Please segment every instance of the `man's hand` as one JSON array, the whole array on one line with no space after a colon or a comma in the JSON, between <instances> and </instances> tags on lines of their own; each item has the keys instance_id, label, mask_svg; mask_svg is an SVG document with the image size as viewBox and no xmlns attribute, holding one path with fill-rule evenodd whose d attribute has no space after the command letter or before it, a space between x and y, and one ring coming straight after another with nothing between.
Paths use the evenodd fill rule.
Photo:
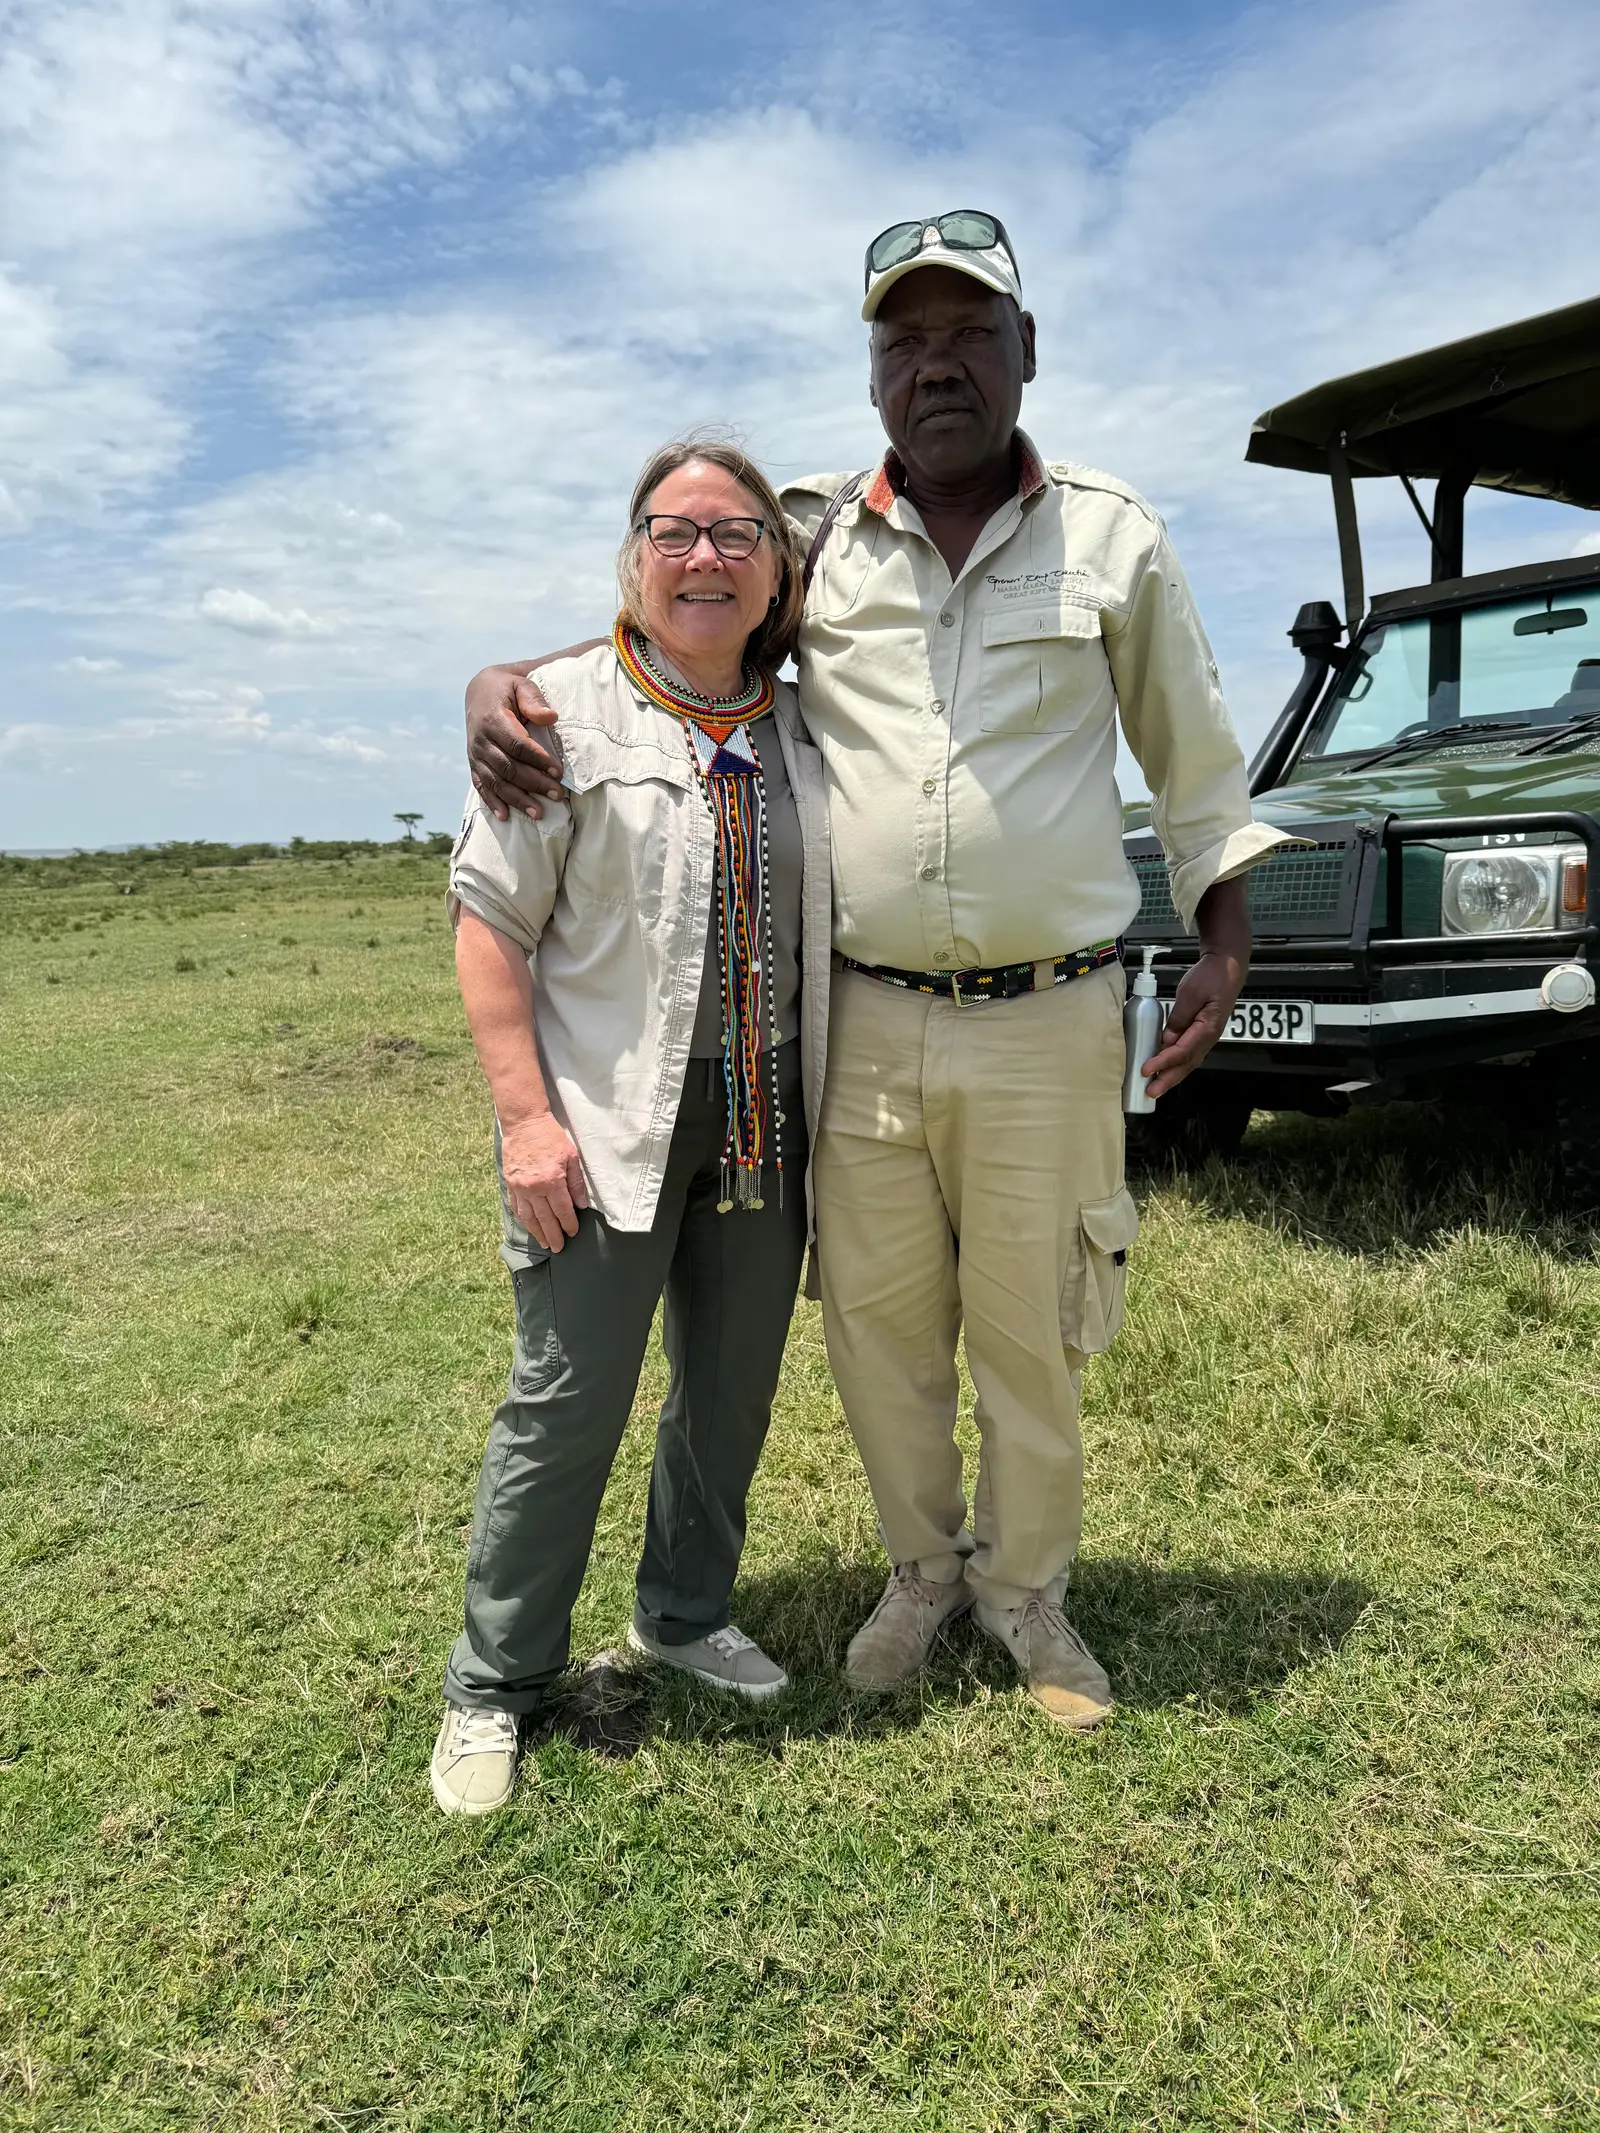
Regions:
<instances>
[{"instance_id":1,"label":"man's hand","mask_svg":"<svg viewBox=\"0 0 1600 2133\"><path fill-rule=\"evenodd\" d=\"M578 1230L577 1211L590 1205L576 1146L554 1116L546 1110L501 1127L501 1166L513 1212L539 1243L557 1254Z\"/></svg>"},{"instance_id":2,"label":"man's hand","mask_svg":"<svg viewBox=\"0 0 1600 2133\"><path fill-rule=\"evenodd\" d=\"M542 800L560 797L560 764L556 757L529 738L529 729L555 724L556 715L528 675L551 660L580 654L605 641L597 638L527 662L483 668L468 685L465 701L468 756L473 785L493 813L504 822L513 809L539 820Z\"/></svg>"},{"instance_id":3,"label":"man's hand","mask_svg":"<svg viewBox=\"0 0 1600 2133\"><path fill-rule=\"evenodd\" d=\"M1180 1084L1202 1061L1223 1033L1248 971L1251 948L1251 930L1244 878L1214 884L1201 898L1196 914L1202 954L1181 980L1158 1047L1144 1067L1149 1093L1158 1099Z\"/></svg>"}]
</instances>

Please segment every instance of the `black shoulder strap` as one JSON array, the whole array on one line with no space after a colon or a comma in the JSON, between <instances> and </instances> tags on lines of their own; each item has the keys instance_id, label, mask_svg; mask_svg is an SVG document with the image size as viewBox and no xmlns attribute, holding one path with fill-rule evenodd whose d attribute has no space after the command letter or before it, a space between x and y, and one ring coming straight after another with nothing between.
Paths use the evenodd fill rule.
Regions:
<instances>
[{"instance_id":1,"label":"black shoulder strap","mask_svg":"<svg viewBox=\"0 0 1600 2133\"><path fill-rule=\"evenodd\" d=\"M809 547L803 567L803 589L808 592L823 545L840 511L861 487L866 478L865 473L858 473L843 485L830 500Z\"/></svg>"}]
</instances>

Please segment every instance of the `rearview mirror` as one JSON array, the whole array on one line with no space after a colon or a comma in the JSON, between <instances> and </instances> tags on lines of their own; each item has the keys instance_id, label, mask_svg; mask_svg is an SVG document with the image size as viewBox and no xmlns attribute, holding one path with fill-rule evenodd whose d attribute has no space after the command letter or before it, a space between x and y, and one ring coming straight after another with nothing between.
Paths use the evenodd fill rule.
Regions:
<instances>
[{"instance_id":1,"label":"rearview mirror","mask_svg":"<svg viewBox=\"0 0 1600 2133\"><path fill-rule=\"evenodd\" d=\"M1568 608L1529 615L1518 619L1514 625L1514 635L1546 634L1586 625L1589 619L1588 612L1581 608Z\"/></svg>"}]
</instances>

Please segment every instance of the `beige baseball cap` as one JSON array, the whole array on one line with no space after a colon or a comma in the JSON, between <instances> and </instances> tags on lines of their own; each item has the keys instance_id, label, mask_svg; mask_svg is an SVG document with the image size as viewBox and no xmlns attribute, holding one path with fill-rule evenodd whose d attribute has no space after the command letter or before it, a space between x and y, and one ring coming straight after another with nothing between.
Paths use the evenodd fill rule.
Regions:
<instances>
[{"instance_id":1,"label":"beige baseball cap","mask_svg":"<svg viewBox=\"0 0 1600 2133\"><path fill-rule=\"evenodd\" d=\"M965 274L1022 305L1020 277L1009 238L999 218L980 210L958 210L942 215L894 224L877 236L867 248L862 319L872 321L885 294L906 275L926 266L944 266Z\"/></svg>"}]
</instances>

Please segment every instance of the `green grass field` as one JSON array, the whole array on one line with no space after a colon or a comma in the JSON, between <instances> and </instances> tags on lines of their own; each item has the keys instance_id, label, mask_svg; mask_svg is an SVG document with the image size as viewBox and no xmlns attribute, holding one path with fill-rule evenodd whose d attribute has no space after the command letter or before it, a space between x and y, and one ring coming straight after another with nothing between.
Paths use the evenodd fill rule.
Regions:
<instances>
[{"instance_id":1,"label":"green grass field","mask_svg":"<svg viewBox=\"0 0 1600 2133\"><path fill-rule=\"evenodd\" d=\"M836 1666L884 1571L811 1306L801 1306L755 1502L738 1619L791 1665L792 1693L754 1713L677 1683L654 1691L628 1753L599 1753L578 1717L539 1746L511 1810L471 1827L438 1816L425 1776L483 1434L510 1360L509 1292L498 1262L486 1102L453 992L438 855L397 852L180 871L178 862L0 863L0 1891L0 2125L18 2128L749 2129L1581 2128L1600 2125L1596 1547L1600 1276L1587 1239L1555 1221L1541 1146L1396 1111L1331 1125L1259 1121L1236 1168L1145 1182L1127 1331L1088 1377L1089 1522L1074 1607L1122 1702L1099 1736L1052 1729L968 1627L920 1692L884 1705L852 1701ZM646 1486L656 1359L610 1493L575 1632L580 1654L620 1638Z\"/></svg>"}]
</instances>

